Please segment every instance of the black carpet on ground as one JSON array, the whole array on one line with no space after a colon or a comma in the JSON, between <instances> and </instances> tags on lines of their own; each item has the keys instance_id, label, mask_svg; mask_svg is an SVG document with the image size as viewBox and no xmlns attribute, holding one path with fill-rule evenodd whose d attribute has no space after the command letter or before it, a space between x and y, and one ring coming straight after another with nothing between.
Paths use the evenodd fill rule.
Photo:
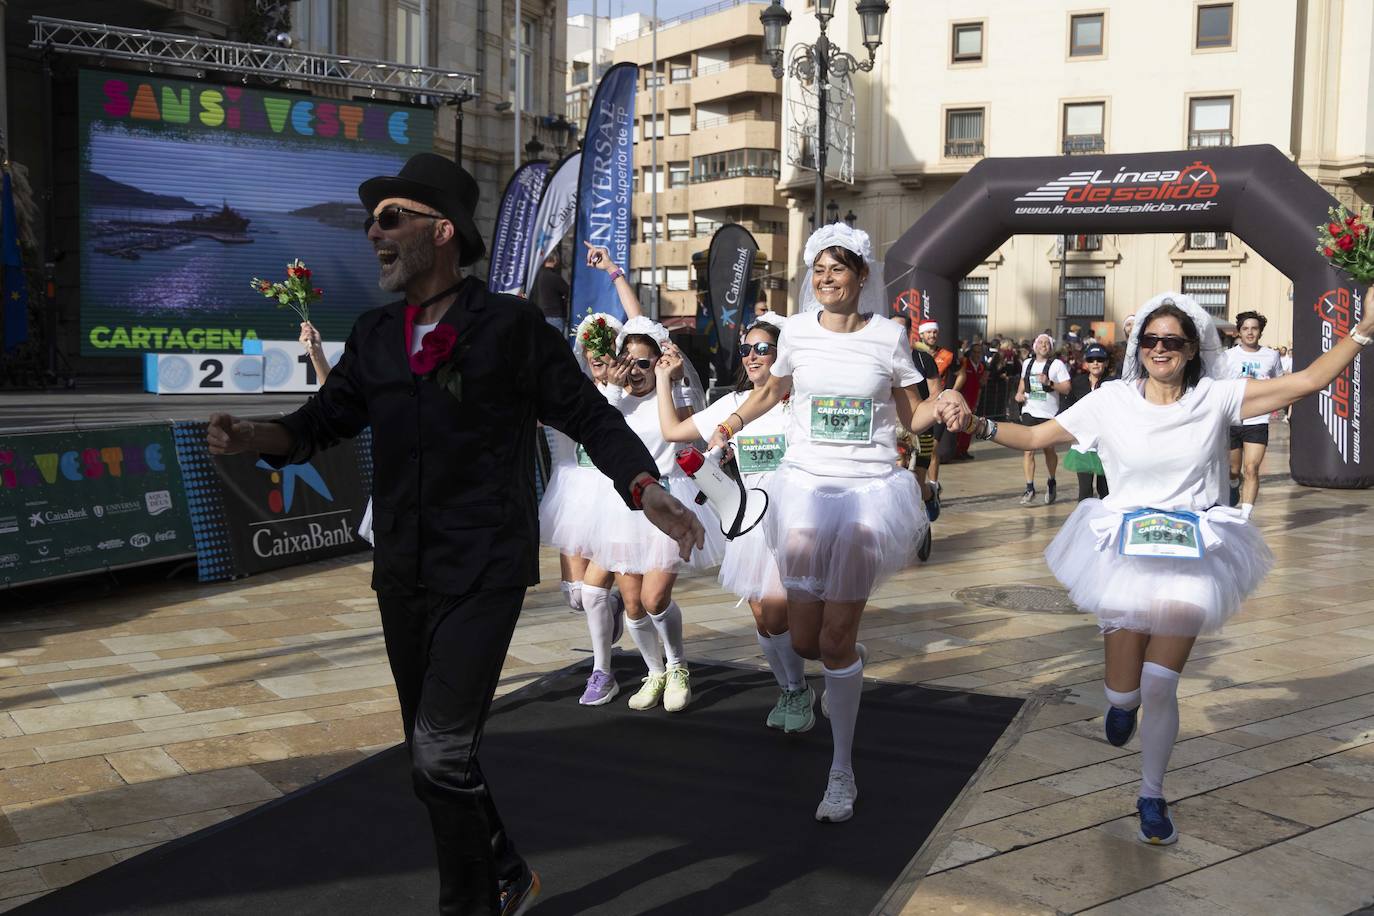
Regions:
<instances>
[{"instance_id":1,"label":"black carpet on ground","mask_svg":"<svg viewBox=\"0 0 1374 916\"><path fill-rule=\"evenodd\" d=\"M777 688L767 672L720 666L693 666L695 700L685 713L631 712L625 701L643 671L636 657L616 658L623 694L606 707L577 706L587 666L575 666L499 700L481 750L482 764L511 835L544 882L535 916L567 914L864 914L881 900L1021 707L1018 700L871 682L865 688L854 755L860 796L853 821L835 826L814 821L830 760L830 731L824 718L807 734L788 736L762 725ZM437 880L426 812L411 793L407 755L398 746L258 809L130 859L19 908L25 916L96 914L391 914L435 912Z\"/></svg>"}]
</instances>

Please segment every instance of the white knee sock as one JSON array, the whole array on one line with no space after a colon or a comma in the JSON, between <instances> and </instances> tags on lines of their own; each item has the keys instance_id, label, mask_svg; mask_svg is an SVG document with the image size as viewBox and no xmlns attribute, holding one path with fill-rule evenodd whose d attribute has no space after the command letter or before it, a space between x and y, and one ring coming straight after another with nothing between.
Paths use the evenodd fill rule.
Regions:
<instances>
[{"instance_id":1,"label":"white knee sock","mask_svg":"<svg viewBox=\"0 0 1374 916\"><path fill-rule=\"evenodd\" d=\"M833 670L828 667L823 668L825 678L827 702L829 711L833 743L832 770L842 770L852 775L852 747L859 708L862 688L863 662L860 658L851 665L839 670Z\"/></svg>"},{"instance_id":2,"label":"white knee sock","mask_svg":"<svg viewBox=\"0 0 1374 916\"><path fill-rule=\"evenodd\" d=\"M790 632L781 634L771 635L769 639L777 649L778 655L786 675L785 689L798 690L805 686L805 661L793 648Z\"/></svg>"},{"instance_id":3,"label":"white knee sock","mask_svg":"<svg viewBox=\"0 0 1374 916\"><path fill-rule=\"evenodd\" d=\"M682 665L685 654L683 642L683 623L681 610L675 601L671 601L661 614L648 614L666 654L667 666L672 667Z\"/></svg>"},{"instance_id":4,"label":"white knee sock","mask_svg":"<svg viewBox=\"0 0 1374 916\"><path fill-rule=\"evenodd\" d=\"M1179 713L1177 691L1180 674L1165 667L1151 662L1144 662L1140 690L1143 708L1142 720L1139 728L1141 751L1142 778L1140 796L1148 798L1163 798L1163 782L1168 763L1179 729Z\"/></svg>"},{"instance_id":5,"label":"white knee sock","mask_svg":"<svg viewBox=\"0 0 1374 916\"><path fill-rule=\"evenodd\" d=\"M1138 708L1141 704L1141 692L1140 688L1127 692L1118 692L1104 685L1104 692L1110 705L1128 711Z\"/></svg>"},{"instance_id":6,"label":"white knee sock","mask_svg":"<svg viewBox=\"0 0 1374 916\"><path fill-rule=\"evenodd\" d=\"M756 639L780 688L784 690L790 689L788 685L787 674L782 660L779 656L779 651L771 636L760 633L756 631Z\"/></svg>"},{"instance_id":7,"label":"white knee sock","mask_svg":"<svg viewBox=\"0 0 1374 916\"><path fill-rule=\"evenodd\" d=\"M663 650L652 619L647 615L636 620L627 616L626 621L632 638L652 675L664 673Z\"/></svg>"},{"instance_id":8,"label":"white knee sock","mask_svg":"<svg viewBox=\"0 0 1374 916\"><path fill-rule=\"evenodd\" d=\"M576 611L584 611L582 593L583 583L580 581L570 581L564 580L560 582L560 589L566 602L570 608Z\"/></svg>"},{"instance_id":9,"label":"white knee sock","mask_svg":"<svg viewBox=\"0 0 1374 916\"><path fill-rule=\"evenodd\" d=\"M609 589L582 585L581 592L581 600L585 614L592 645L594 669L606 672L611 672L611 661L613 626L613 608Z\"/></svg>"}]
</instances>

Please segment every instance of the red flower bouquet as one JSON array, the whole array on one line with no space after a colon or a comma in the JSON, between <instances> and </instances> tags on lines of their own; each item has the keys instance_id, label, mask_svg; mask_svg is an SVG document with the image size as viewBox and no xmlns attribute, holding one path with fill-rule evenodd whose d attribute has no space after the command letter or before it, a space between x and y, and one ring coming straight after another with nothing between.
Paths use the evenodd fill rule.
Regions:
<instances>
[{"instance_id":1,"label":"red flower bouquet","mask_svg":"<svg viewBox=\"0 0 1374 916\"><path fill-rule=\"evenodd\" d=\"M1374 224L1374 216L1369 205L1364 205L1358 214L1352 214L1342 207L1330 208L1328 212L1329 222L1319 227L1318 250L1332 265L1345 271L1358 282L1366 285L1374 282L1374 233L1370 232Z\"/></svg>"},{"instance_id":2,"label":"red flower bouquet","mask_svg":"<svg viewBox=\"0 0 1374 916\"><path fill-rule=\"evenodd\" d=\"M312 285L312 273L299 258L287 265L287 279L283 282L273 282L254 277L250 282L250 287L267 298L276 300L279 307L291 308L300 318L301 322L309 322L309 306L323 298L323 290Z\"/></svg>"},{"instance_id":3,"label":"red flower bouquet","mask_svg":"<svg viewBox=\"0 0 1374 916\"><path fill-rule=\"evenodd\" d=\"M616 334L603 317L598 316L594 318L589 317L579 325L579 335L582 341L584 350L589 357L598 357L613 356L615 351Z\"/></svg>"}]
</instances>

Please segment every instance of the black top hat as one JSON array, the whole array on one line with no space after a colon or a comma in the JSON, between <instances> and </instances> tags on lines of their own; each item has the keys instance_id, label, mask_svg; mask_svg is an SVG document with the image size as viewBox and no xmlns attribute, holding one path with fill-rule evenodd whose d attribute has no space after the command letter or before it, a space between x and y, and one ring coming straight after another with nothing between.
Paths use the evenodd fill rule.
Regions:
<instances>
[{"instance_id":1,"label":"black top hat","mask_svg":"<svg viewBox=\"0 0 1374 916\"><path fill-rule=\"evenodd\" d=\"M472 176L457 163L443 156L432 153L421 153L409 158L397 176L379 176L364 181L358 188L359 199L371 214L381 201L390 198L402 198L417 201L435 209L454 224L460 245L459 264L465 266L481 259L487 251L473 219L479 196L479 188Z\"/></svg>"}]
</instances>

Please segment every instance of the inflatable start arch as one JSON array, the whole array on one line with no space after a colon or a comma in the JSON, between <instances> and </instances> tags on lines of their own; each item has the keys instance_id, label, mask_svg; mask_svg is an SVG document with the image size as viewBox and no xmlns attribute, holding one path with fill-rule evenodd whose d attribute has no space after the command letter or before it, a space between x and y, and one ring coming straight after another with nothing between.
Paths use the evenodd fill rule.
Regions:
<instances>
[{"instance_id":1,"label":"inflatable start arch","mask_svg":"<svg viewBox=\"0 0 1374 916\"><path fill-rule=\"evenodd\" d=\"M1364 291L1315 251L1316 229L1338 202L1272 145L1134 154L992 159L981 160L889 249L884 271L893 289L919 289L923 316L939 320L946 347L956 343L958 282L1013 235L1024 234L1232 232L1293 281L1295 367L1307 365L1347 333L1362 317ZM1300 485L1346 488L1374 485L1374 448L1363 450L1363 377L1373 365L1367 352L1327 389L1294 405L1290 473Z\"/></svg>"}]
</instances>

